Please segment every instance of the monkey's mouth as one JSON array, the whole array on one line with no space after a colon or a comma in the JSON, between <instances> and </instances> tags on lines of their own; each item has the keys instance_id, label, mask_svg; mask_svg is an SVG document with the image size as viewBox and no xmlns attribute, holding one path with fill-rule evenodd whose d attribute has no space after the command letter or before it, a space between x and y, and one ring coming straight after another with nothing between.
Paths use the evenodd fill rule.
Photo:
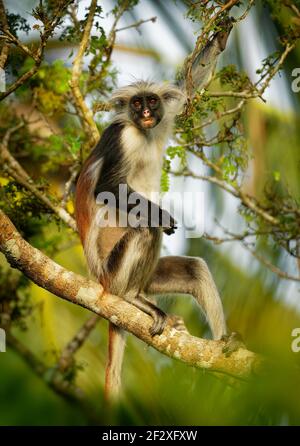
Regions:
<instances>
[{"instance_id":1,"label":"monkey's mouth","mask_svg":"<svg viewBox=\"0 0 300 446\"><path fill-rule=\"evenodd\" d=\"M141 119L141 126L146 129L151 128L153 128L156 124L156 119L153 117L148 117L150 118L145 118Z\"/></svg>"}]
</instances>

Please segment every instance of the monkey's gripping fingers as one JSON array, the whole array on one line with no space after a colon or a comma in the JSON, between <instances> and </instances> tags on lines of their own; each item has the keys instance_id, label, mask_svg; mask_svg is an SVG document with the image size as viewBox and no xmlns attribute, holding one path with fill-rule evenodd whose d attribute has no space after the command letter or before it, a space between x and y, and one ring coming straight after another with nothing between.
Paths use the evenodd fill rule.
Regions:
<instances>
[{"instance_id":1,"label":"monkey's gripping fingers","mask_svg":"<svg viewBox=\"0 0 300 446\"><path fill-rule=\"evenodd\" d=\"M162 221L161 223L163 228L163 232L169 235L173 234L177 228L177 223L175 220L167 211L163 210L162 211Z\"/></svg>"},{"instance_id":2,"label":"monkey's gripping fingers","mask_svg":"<svg viewBox=\"0 0 300 446\"><path fill-rule=\"evenodd\" d=\"M165 327L167 320L167 316L163 311L156 307L156 309L151 315L154 321L150 329L150 334L152 337L156 335L160 335L163 331Z\"/></svg>"},{"instance_id":3,"label":"monkey's gripping fingers","mask_svg":"<svg viewBox=\"0 0 300 446\"><path fill-rule=\"evenodd\" d=\"M165 228L164 227L163 232L168 235L173 235L171 234L175 233L175 231L177 228L177 226L174 226L170 228Z\"/></svg>"},{"instance_id":4,"label":"monkey's gripping fingers","mask_svg":"<svg viewBox=\"0 0 300 446\"><path fill-rule=\"evenodd\" d=\"M237 351L240 348L246 348L241 335L237 332L233 332L229 335L223 335L221 339L223 341L225 341L225 345L222 350L226 357L230 356L233 352Z\"/></svg>"},{"instance_id":5,"label":"monkey's gripping fingers","mask_svg":"<svg viewBox=\"0 0 300 446\"><path fill-rule=\"evenodd\" d=\"M133 299L125 299L132 304L153 318L153 323L149 330L151 336L158 335L162 333L165 327L167 320L167 315L160 309L151 301L147 299L143 293L140 293L138 297Z\"/></svg>"}]
</instances>

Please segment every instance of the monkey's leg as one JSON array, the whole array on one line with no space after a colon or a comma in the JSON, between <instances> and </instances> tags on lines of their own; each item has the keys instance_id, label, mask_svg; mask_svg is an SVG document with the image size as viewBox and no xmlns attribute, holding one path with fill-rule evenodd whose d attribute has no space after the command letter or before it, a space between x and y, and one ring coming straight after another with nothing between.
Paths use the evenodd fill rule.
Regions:
<instances>
[{"instance_id":1,"label":"monkey's leg","mask_svg":"<svg viewBox=\"0 0 300 446\"><path fill-rule=\"evenodd\" d=\"M157 267L146 288L146 292L150 294L155 294L182 293L192 295L197 301L205 314L213 334L214 339L219 339L226 334L226 327L222 303L212 276L205 261L199 258L191 257L167 256L159 259Z\"/></svg>"},{"instance_id":2,"label":"monkey's leg","mask_svg":"<svg viewBox=\"0 0 300 446\"><path fill-rule=\"evenodd\" d=\"M158 258L161 238L161 229L155 228L140 228L136 229L129 229L123 236L115 246L105 261L103 266L104 274L100 281L104 286L106 290L123 298L141 310L152 316L154 321L150 331L152 335L162 332L166 321L166 315L151 302L144 297L142 290L152 274L156 266ZM107 399L117 398L119 392L121 381L120 377L123 357L126 339L124 331L110 323L108 360L106 372L105 395Z\"/></svg>"},{"instance_id":3,"label":"monkey's leg","mask_svg":"<svg viewBox=\"0 0 300 446\"><path fill-rule=\"evenodd\" d=\"M146 228L139 228L129 229L115 246L106 260L104 266L105 275L104 279L105 287L108 291L121 297L146 313L152 316L154 322L151 328L151 335L160 334L164 327L166 319L166 315L143 295L142 291L145 285L149 280L157 264L162 232L161 228Z\"/></svg>"},{"instance_id":4,"label":"monkey's leg","mask_svg":"<svg viewBox=\"0 0 300 446\"><path fill-rule=\"evenodd\" d=\"M150 335L153 336L157 334L161 334L166 324L167 315L152 302L147 299L143 294L139 294L138 298L131 301L135 306L151 316L154 321L150 329Z\"/></svg>"}]
</instances>

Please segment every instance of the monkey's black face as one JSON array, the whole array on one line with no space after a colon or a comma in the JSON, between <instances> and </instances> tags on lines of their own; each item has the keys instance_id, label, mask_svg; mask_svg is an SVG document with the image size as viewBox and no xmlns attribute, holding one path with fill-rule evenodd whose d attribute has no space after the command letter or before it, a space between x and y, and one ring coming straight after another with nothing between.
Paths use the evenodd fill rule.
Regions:
<instances>
[{"instance_id":1,"label":"monkey's black face","mask_svg":"<svg viewBox=\"0 0 300 446\"><path fill-rule=\"evenodd\" d=\"M163 107L160 99L158 95L150 92L145 92L145 93L133 96L130 101L129 107L130 109L130 116L134 123L140 128L147 130L155 127L161 120L163 116Z\"/></svg>"}]
</instances>

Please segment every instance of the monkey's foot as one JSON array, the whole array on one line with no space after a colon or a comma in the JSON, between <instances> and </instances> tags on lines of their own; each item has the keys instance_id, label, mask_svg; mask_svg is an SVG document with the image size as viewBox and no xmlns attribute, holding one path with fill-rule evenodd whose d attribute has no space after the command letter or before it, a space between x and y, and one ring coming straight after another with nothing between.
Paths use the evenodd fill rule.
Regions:
<instances>
[{"instance_id":1,"label":"monkey's foot","mask_svg":"<svg viewBox=\"0 0 300 446\"><path fill-rule=\"evenodd\" d=\"M230 356L233 352L237 351L240 348L246 348L241 335L239 333L233 332L229 335L223 335L221 338L222 341L225 341L225 345L222 350L226 357Z\"/></svg>"},{"instance_id":2,"label":"monkey's foot","mask_svg":"<svg viewBox=\"0 0 300 446\"><path fill-rule=\"evenodd\" d=\"M129 300L129 302L144 312L152 317L153 323L149 330L152 337L161 334L163 331L167 321L167 315L160 309L150 300L147 299L143 293L140 293L138 297L133 299Z\"/></svg>"},{"instance_id":3,"label":"monkey's foot","mask_svg":"<svg viewBox=\"0 0 300 446\"><path fill-rule=\"evenodd\" d=\"M157 307L156 307L155 311L152 312L151 315L154 321L153 324L150 329L150 334L152 337L156 335L160 335L163 331L165 327L167 320L167 315L161 310Z\"/></svg>"}]
</instances>

